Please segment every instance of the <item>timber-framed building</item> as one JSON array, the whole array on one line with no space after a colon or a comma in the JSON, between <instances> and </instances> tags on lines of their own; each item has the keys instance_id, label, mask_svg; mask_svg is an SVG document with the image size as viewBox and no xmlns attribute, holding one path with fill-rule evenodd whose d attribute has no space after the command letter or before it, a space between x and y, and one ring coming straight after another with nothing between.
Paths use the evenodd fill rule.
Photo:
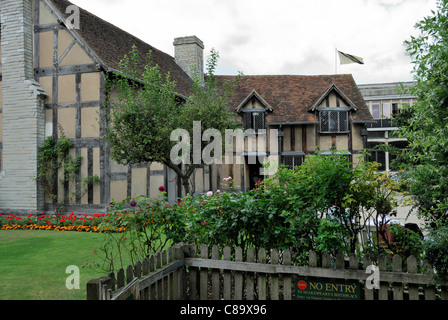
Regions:
<instances>
[{"instance_id":1,"label":"timber-framed building","mask_svg":"<svg viewBox=\"0 0 448 320\"><path fill-rule=\"evenodd\" d=\"M65 0L2 0L1 5L1 55L0 156L0 212L26 212L51 210L51 202L35 179L37 172L37 151L47 136L59 137L61 127L66 137L73 142L72 156L82 156L83 160L76 182L88 176L98 175L100 183L89 185L87 192L79 193L64 205L72 211L104 210L111 200L119 201L141 195L155 197L159 195L158 187L164 185L170 201L176 201L183 193L175 172L158 163L143 163L126 166L118 164L110 157L108 148L101 138L105 134L106 114L105 78L109 73L118 71L118 62L135 45L143 57L149 51L163 73L169 72L177 84L179 97L187 97L192 87L192 65L203 71L203 42L195 36L174 39L174 57L159 50L83 9L79 8L79 16L74 16L73 3ZM278 141L281 161L292 168L301 164L305 156L315 154L317 148L322 151L333 149L343 150L355 162L366 145L365 124L373 119L351 75L334 75L312 76L282 75L277 76L262 75L258 76L242 76L228 106L241 116L241 122L245 129L275 129L279 130ZM261 163L249 164L246 159L244 164L235 164L204 166L195 171L192 181L193 192L204 192L222 189L222 178L231 175L241 191L252 188ZM57 192L61 200L68 191L68 185L59 184ZM70 24L78 17L79 27Z\"/></svg>"}]
</instances>

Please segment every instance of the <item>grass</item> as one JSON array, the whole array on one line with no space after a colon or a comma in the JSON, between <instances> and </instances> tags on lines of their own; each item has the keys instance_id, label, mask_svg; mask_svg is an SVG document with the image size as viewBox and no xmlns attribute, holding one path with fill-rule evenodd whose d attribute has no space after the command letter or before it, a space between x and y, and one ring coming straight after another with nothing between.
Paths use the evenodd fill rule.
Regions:
<instances>
[{"instance_id":1,"label":"grass","mask_svg":"<svg viewBox=\"0 0 448 320\"><path fill-rule=\"evenodd\" d=\"M86 284L91 279L105 275L105 272L97 272L89 268L82 268L86 261L99 260L92 251L98 248L105 235L98 233L76 232L65 231L61 232L55 231L27 230L0 230L0 300L86 300ZM78 266L80 271L80 289L67 289L66 280L72 273L66 273L66 268L71 265Z\"/></svg>"}]
</instances>

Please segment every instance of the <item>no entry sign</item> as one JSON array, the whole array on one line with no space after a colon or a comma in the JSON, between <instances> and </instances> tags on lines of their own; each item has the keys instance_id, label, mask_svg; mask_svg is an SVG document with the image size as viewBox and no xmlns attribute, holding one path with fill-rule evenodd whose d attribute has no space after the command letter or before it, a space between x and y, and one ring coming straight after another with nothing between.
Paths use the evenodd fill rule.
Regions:
<instances>
[{"instance_id":1,"label":"no entry sign","mask_svg":"<svg viewBox=\"0 0 448 320\"><path fill-rule=\"evenodd\" d=\"M359 284L350 282L338 282L317 280L303 279L298 279L294 282L295 284L295 296L296 300L360 300L360 288Z\"/></svg>"}]
</instances>

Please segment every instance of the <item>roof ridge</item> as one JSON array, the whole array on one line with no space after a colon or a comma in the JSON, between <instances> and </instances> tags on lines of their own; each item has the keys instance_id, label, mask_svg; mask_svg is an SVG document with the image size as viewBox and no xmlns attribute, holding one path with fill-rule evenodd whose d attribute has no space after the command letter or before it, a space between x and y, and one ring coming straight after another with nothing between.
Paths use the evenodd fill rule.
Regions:
<instances>
[{"instance_id":1,"label":"roof ridge","mask_svg":"<svg viewBox=\"0 0 448 320\"><path fill-rule=\"evenodd\" d=\"M352 77L352 74L329 74L311 75L291 74L249 74L251 75L245 74L241 74L243 75L215 75L213 76L220 77L345 77L347 76Z\"/></svg>"}]
</instances>

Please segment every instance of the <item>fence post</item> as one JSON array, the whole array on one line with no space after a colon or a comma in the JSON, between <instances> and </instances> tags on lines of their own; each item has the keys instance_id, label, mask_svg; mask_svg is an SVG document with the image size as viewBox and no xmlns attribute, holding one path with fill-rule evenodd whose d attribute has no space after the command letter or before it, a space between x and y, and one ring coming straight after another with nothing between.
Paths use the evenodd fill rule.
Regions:
<instances>
[{"instance_id":1,"label":"fence post","mask_svg":"<svg viewBox=\"0 0 448 320\"><path fill-rule=\"evenodd\" d=\"M369 289L365 284L364 293L364 299L367 300L374 300L374 289ZM372 264L371 257L369 253L367 253L364 258L364 270L366 270L368 266L369 266ZM363 283L366 284L366 281Z\"/></svg>"},{"instance_id":2,"label":"fence post","mask_svg":"<svg viewBox=\"0 0 448 320\"><path fill-rule=\"evenodd\" d=\"M243 288L243 277L242 272L235 272L235 277L234 275L235 281L235 300L242 300ZM235 250L235 261L240 262L244 261L243 260L242 253L242 248L238 246Z\"/></svg>"},{"instance_id":3,"label":"fence post","mask_svg":"<svg viewBox=\"0 0 448 320\"><path fill-rule=\"evenodd\" d=\"M331 268L331 258L329 254L327 253L323 253L322 256L322 268Z\"/></svg>"},{"instance_id":4,"label":"fence post","mask_svg":"<svg viewBox=\"0 0 448 320\"><path fill-rule=\"evenodd\" d=\"M254 298L254 289L255 281L254 283L255 273L253 272L246 272L246 296L247 300L253 300ZM255 262L255 252L254 248L251 247L247 249L247 253L246 260L248 262Z\"/></svg>"},{"instance_id":5,"label":"fence post","mask_svg":"<svg viewBox=\"0 0 448 320\"><path fill-rule=\"evenodd\" d=\"M206 268L201 268L200 273L200 300L207 300L208 298L208 269ZM208 246L203 244L201 247L201 258L204 259L208 259Z\"/></svg>"},{"instance_id":6,"label":"fence post","mask_svg":"<svg viewBox=\"0 0 448 320\"><path fill-rule=\"evenodd\" d=\"M358 256L354 253L353 252L350 256L349 261L349 269L354 270L358 270L359 268L359 263Z\"/></svg>"},{"instance_id":7,"label":"fence post","mask_svg":"<svg viewBox=\"0 0 448 320\"><path fill-rule=\"evenodd\" d=\"M271 285L270 296L271 300L279 300L279 280L278 275L274 274L272 274L270 278L271 280ZM278 264L279 262L279 258L278 251L275 249L271 249L271 264Z\"/></svg>"},{"instance_id":8,"label":"fence post","mask_svg":"<svg viewBox=\"0 0 448 320\"><path fill-rule=\"evenodd\" d=\"M231 285L231 272L227 270L224 270L223 281L223 296L224 300L230 300L231 298L231 292L232 288ZM229 246L225 246L223 250L223 258L226 262L231 260L231 249Z\"/></svg>"},{"instance_id":9,"label":"fence post","mask_svg":"<svg viewBox=\"0 0 448 320\"><path fill-rule=\"evenodd\" d=\"M149 273L149 261L148 257L146 257L143 259L142 266L142 270L143 276L147 276ZM141 293L142 300L149 300L149 287L148 287L146 288L145 288L142 294Z\"/></svg>"},{"instance_id":10,"label":"fence post","mask_svg":"<svg viewBox=\"0 0 448 320\"><path fill-rule=\"evenodd\" d=\"M315 251L310 251L308 255L309 259L308 265L310 266L308 267L317 267L317 255Z\"/></svg>"},{"instance_id":11,"label":"fence post","mask_svg":"<svg viewBox=\"0 0 448 320\"><path fill-rule=\"evenodd\" d=\"M434 286L426 285L424 288L424 296L425 300L435 300L435 290ZM433 269L431 265L430 266L428 262L425 262L424 266L425 270L425 273L429 274L433 274Z\"/></svg>"},{"instance_id":12,"label":"fence post","mask_svg":"<svg viewBox=\"0 0 448 320\"><path fill-rule=\"evenodd\" d=\"M403 300L403 284L401 283L394 283L393 286L393 296L394 300ZM398 254L394 255L392 259L393 267L393 271L396 272L402 272L402 259Z\"/></svg>"},{"instance_id":13,"label":"fence post","mask_svg":"<svg viewBox=\"0 0 448 320\"><path fill-rule=\"evenodd\" d=\"M380 280L379 299L380 300L388 300L388 283L386 282L380 282L382 281ZM380 254L380 256L378 258L378 264L380 272L386 272L386 267L387 269L386 262L386 255L382 254ZM380 278L381 279L381 275Z\"/></svg>"},{"instance_id":14,"label":"fence post","mask_svg":"<svg viewBox=\"0 0 448 320\"><path fill-rule=\"evenodd\" d=\"M283 285L284 300L292 300L291 287L292 286L291 281L292 283L291 279L292 279L290 275L286 275L288 276L284 276L284 287ZM291 265L291 254L290 250L285 250L283 253L283 265Z\"/></svg>"},{"instance_id":15,"label":"fence post","mask_svg":"<svg viewBox=\"0 0 448 320\"><path fill-rule=\"evenodd\" d=\"M156 285L155 283L151 285L149 289L149 299L151 300L155 299L156 295ZM150 273L155 271L155 259L154 255L150 255L149 260L149 271Z\"/></svg>"},{"instance_id":16,"label":"fence post","mask_svg":"<svg viewBox=\"0 0 448 320\"><path fill-rule=\"evenodd\" d=\"M86 286L87 294L87 300L100 300L100 283L99 279L93 279L89 280Z\"/></svg>"},{"instance_id":17,"label":"fence post","mask_svg":"<svg viewBox=\"0 0 448 320\"><path fill-rule=\"evenodd\" d=\"M198 269L194 267L190 267L189 270L189 287L190 285L189 293L189 297L188 295L189 300L196 300L197 298L197 276L198 272L197 271ZM190 247L190 257L193 258L197 258L197 246L193 243Z\"/></svg>"},{"instance_id":18,"label":"fence post","mask_svg":"<svg viewBox=\"0 0 448 320\"><path fill-rule=\"evenodd\" d=\"M212 269L211 283L212 295L212 300L219 300L220 290L219 270L217 269ZM212 246L212 257L210 257L214 260L218 260L220 259L219 250L217 245Z\"/></svg>"},{"instance_id":19,"label":"fence post","mask_svg":"<svg viewBox=\"0 0 448 320\"><path fill-rule=\"evenodd\" d=\"M266 300L267 296L266 279L266 274L258 274L258 299L261 300ZM263 247L259 249L258 258L258 263L265 264L266 262L266 251Z\"/></svg>"},{"instance_id":20,"label":"fence post","mask_svg":"<svg viewBox=\"0 0 448 320\"><path fill-rule=\"evenodd\" d=\"M418 272L417 265L417 260L415 256L409 256L407 259L407 269L409 273L416 273ZM419 300L419 298L418 285L412 284L408 284L409 301L410 300Z\"/></svg>"},{"instance_id":21,"label":"fence post","mask_svg":"<svg viewBox=\"0 0 448 320\"><path fill-rule=\"evenodd\" d=\"M167 299L171 300L175 299L173 297L173 285L174 273L167 275L167 279L168 285L167 283L168 288L168 292ZM174 259L173 255L174 255L172 246L167 249L167 262L170 263L174 261Z\"/></svg>"},{"instance_id":22,"label":"fence post","mask_svg":"<svg viewBox=\"0 0 448 320\"><path fill-rule=\"evenodd\" d=\"M125 286L125 282L124 269L122 268L120 268L117 273L117 289L121 288Z\"/></svg>"},{"instance_id":23,"label":"fence post","mask_svg":"<svg viewBox=\"0 0 448 320\"><path fill-rule=\"evenodd\" d=\"M126 284L128 284L134 279L134 275L133 268L131 265L128 265L126 269Z\"/></svg>"}]
</instances>

